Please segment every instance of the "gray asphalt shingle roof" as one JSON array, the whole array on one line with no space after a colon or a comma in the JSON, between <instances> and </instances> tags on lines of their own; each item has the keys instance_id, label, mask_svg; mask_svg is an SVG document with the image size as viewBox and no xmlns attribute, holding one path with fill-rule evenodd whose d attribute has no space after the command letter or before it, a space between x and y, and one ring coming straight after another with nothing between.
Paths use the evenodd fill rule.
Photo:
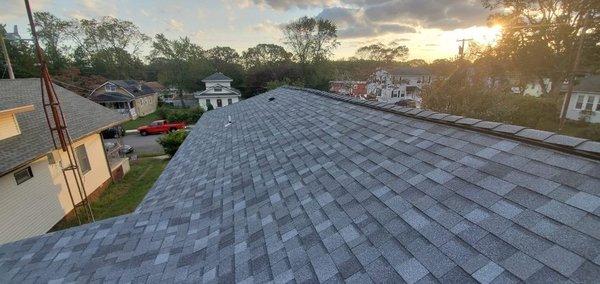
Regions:
<instances>
[{"instance_id":1,"label":"gray asphalt shingle roof","mask_svg":"<svg viewBox=\"0 0 600 284\"><path fill-rule=\"evenodd\" d=\"M0 176L13 169L47 153L54 148L43 110L40 83L40 79L34 78L31 79L0 80L0 105L13 105L17 106L34 105L34 110L16 115L21 134L0 141ZM128 120L121 115L115 112L67 90L59 86L54 85L60 101L72 139L76 140L101 130L110 126Z\"/></svg>"},{"instance_id":2,"label":"gray asphalt shingle roof","mask_svg":"<svg viewBox=\"0 0 600 284\"><path fill-rule=\"evenodd\" d=\"M600 275L600 162L562 153L517 141L378 110L298 90L281 88L205 114L134 213L1 246L0 253L0 282L29 282L43 280L77 281L204 282L307 282L344 280L350 282L493 282L555 282L560 281L595 282ZM226 126L229 115L234 123Z\"/></svg>"},{"instance_id":3,"label":"gray asphalt shingle roof","mask_svg":"<svg viewBox=\"0 0 600 284\"><path fill-rule=\"evenodd\" d=\"M591 75L593 76L589 76L579 79L579 83L574 86L574 91L593 92L599 92L600 94L600 75Z\"/></svg>"}]
</instances>

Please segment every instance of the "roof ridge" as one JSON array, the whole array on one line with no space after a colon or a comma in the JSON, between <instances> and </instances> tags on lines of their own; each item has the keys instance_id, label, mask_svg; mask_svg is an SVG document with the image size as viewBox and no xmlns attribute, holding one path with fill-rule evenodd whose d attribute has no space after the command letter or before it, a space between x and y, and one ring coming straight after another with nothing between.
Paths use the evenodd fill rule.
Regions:
<instances>
[{"instance_id":1,"label":"roof ridge","mask_svg":"<svg viewBox=\"0 0 600 284\"><path fill-rule=\"evenodd\" d=\"M501 137L516 140L543 147L596 160L600 160L600 143L592 140L560 134L553 132L529 128L521 126L496 122L437 112L425 109L402 107L389 103L362 100L343 95L339 95L324 91L309 88L290 86L281 86L288 89L298 90L325 97L387 112L440 124L457 127Z\"/></svg>"}]
</instances>

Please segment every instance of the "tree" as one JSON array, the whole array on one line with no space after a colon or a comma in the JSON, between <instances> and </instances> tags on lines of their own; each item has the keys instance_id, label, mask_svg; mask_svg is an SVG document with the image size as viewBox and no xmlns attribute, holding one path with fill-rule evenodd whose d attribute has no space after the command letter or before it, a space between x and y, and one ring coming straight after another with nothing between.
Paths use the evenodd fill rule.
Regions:
<instances>
[{"instance_id":1,"label":"tree","mask_svg":"<svg viewBox=\"0 0 600 284\"><path fill-rule=\"evenodd\" d=\"M318 18L310 18L305 16L282 27L286 44L290 46L297 60L303 65L310 62L317 62L325 60L332 54L334 49L340 45L337 39L337 28L335 24L329 20Z\"/></svg>"},{"instance_id":2,"label":"tree","mask_svg":"<svg viewBox=\"0 0 600 284\"><path fill-rule=\"evenodd\" d=\"M83 51L87 60L93 65L93 69L97 67L103 70L101 75L114 79L127 79L139 74L134 74L128 73L132 70L129 65L133 62L130 58L137 60L142 45L151 39L141 32L138 26L131 22L117 19L112 17L104 17L99 20L93 19L92 20L84 19L73 22L70 34L72 38Z\"/></svg>"},{"instance_id":3,"label":"tree","mask_svg":"<svg viewBox=\"0 0 600 284\"><path fill-rule=\"evenodd\" d=\"M47 12L34 12L34 20L39 41L42 45L47 59L50 71L55 72L66 68L68 62L67 57L65 54L68 48L64 45L67 38L67 34L72 27L72 22L67 20L63 20Z\"/></svg>"},{"instance_id":4,"label":"tree","mask_svg":"<svg viewBox=\"0 0 600 284\"><path fill-rule=\"evenodd\" d=\"M4 39L8 54L11 61L15 77L18 78L22 78L39 77L39 68L34 65L37 63L33 47L25 41L10 41L6 39L6 31L4 25L0 23L0 33ZM2 56L2 52L0 52L0 78L8 78L8 74L4 57Z\"/></svg>"},{"instance_id":5,"label":"tree","mask_svg":"<svg viewBox=\"0 0 600 284\"><path fill-rule=\"evenodd\" d=\"M233 48L225 46L217 46L206 51L206 55L209 60L213 61L216 65L227 64L233 64L237 63L240 57L238 53Z\"/></svg>"},{"instance_id":6,"label":"tree","mask_svg":"<svg viewBox=\"0 0 600 284\"><path fill-rule=\"evenodd\" d=\"M286 63L290 63L292 56L292 54L288 52L281 46L274 44L259 44L254 47L252 47L242 53L241 60L245 68L248 69L256 68L265 66L281 64Z\"/></svg>"},{"instance_id":7,"label":"tree","mask_svg":"<svg viewBox=\"0 0 600 284\"><path fill-rule=\"evenodd\" d=\"M558 94L561 86L570 73L577 48L577 39L591 28L600 25L600 2L593 0L483 0L484 6L496 12L490 18L490 24L498 24L503 26L502 36L497 46L497 52L499 57L509 64L511 69L522 75L530 74L543 85L544 78L550 78L553 84L549 94ZM599 50L596 42L588 43L583 51L584 54L598 54ZM593 28L592 33L599 33L598 28Z\"/></svg>"},{"instance_id":8,"label":"tree","mask_svg":"<svg viewBox=\"0 0 600 284\"><path fill-rule=\"evenodd\" d=\"M182 105L184 106L183 91L192 92L200 89L201 87L199 80L210 72L210 68L208 63L204 56L204 52L201 47L193 43L186 37L175 40L169 40L162 34L157 34L152 44L152 51L148 58L151 67L157 71L159 81L168 86L173 86L177 88Z\"/></svg>"},{"instance_id":9,"label":"tree","mask_svg":"<svg viewBox=\"0 0 600 284\"><path fill-rule=\"evenodd\" d=\"M409 50L406 46L393 42L387 45L380 43L373 44L360 47L357 51L357 57L364 60L372 60L384 62L392 62L399 61L404 59L408 56Z\"/></svg>"}]
</instances>

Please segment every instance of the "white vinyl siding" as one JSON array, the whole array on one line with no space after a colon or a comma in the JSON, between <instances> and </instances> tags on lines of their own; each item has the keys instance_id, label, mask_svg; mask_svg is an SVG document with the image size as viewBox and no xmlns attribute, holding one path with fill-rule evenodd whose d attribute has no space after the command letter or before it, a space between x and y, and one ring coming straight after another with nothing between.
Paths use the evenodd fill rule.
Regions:
<instances>
[{"instance_id":1,"label":"white vinyl siding","mask_svg":"<svg viewBox=\"0 0 600 284\"><path fill-rule=\"evenodd\" d=\"M55 163L51 164L48 160L48 154L30 163L32 177L18 185L14 175L21 168L0 177L0 244L14 241L46 233L66 214L72 210L72 206L62 173L61 165L66 166L68 159L66 153L59 150L54 150ZM85 144L88 162L91 170L82 177L88 196L110 179L110 175L99 134L94 134L74 143L75 147ZM68 170L67 177L74 185L72 172ZM74 189L74 196L75 202L79 202L80 198Z\"/></svg>"}]
</instances>

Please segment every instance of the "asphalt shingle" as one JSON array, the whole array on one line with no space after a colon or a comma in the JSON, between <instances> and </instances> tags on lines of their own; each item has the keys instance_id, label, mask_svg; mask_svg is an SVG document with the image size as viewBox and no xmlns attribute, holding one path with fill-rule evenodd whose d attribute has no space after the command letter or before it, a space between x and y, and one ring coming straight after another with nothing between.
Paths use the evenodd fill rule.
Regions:
<instances>
[{"instance_id":1,"label":"asphalt shingle","mask_svg":"<svg viewBox=\"0 0 600 284\"><path fill-rule=\"evenodd\" d=\"M599 273L600 254L597 179L593 176L600 163L536 146L375 109L391 109L384 104L349 103L322 93L281 88L205 114L134 213L0 246L0 282L94 281L149 282L340 282L457 282L461 283L587 281ZM518 126L496 125L508 133L520 131ZM566 174L578 170L577 183ZM230 115L233 123L225 127Z\"/></svg>"},{"instance_id":2,"label":"asphalt shingle","mask_svg":"<svg viewBox=\"0 0 600 284\"><path fill-rule=\"evenodd\" d=\"M30 105L34 105L34 110L22 113L16 115L21 134L0 141L0 176L22 164L47 154L53 149L53 144L45 117L40 85L40 79L32 78L30 79L0 80L0 106L13 106L17 107ZM114 111L102 106L59 86L54 86L63 111L70 136L74 141L89 135L98 133L104 129L121 123L129 119Z\"/></svg>"}]
</instances>

